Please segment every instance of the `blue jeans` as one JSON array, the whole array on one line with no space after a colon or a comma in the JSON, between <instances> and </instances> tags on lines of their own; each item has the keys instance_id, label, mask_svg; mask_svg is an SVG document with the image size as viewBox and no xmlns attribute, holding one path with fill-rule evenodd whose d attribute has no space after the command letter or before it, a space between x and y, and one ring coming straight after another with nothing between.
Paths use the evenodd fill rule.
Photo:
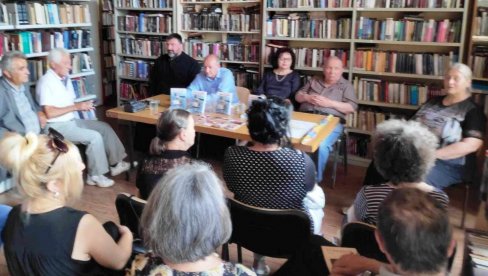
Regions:
<instances>
[{"instance_id":1,"label":"blue jeans","mask_svg":"<svg viewBox=\"0 0 488 276\"><path fill-rule=\"evenodd\" d=\"M451 185L462 182L464 173L464 165L456 165L452 164L445 160L441 160L437 159L434 166L427 175L425 182L441 190L450 186Z\"/></svg>"},{"instance_id":2,"label":"blue jeans","mask_svg":"<svg viewBox=\"0 0 488 276\"><path fill-rule=\"evenodd\" d=\"M317 183L321 183L329 155L332 150L334 145L342 133L344 128L342 124L339 123L329 135L320 145L318 151L317 173L316 177Z\"/></svg>"}]
</instances>

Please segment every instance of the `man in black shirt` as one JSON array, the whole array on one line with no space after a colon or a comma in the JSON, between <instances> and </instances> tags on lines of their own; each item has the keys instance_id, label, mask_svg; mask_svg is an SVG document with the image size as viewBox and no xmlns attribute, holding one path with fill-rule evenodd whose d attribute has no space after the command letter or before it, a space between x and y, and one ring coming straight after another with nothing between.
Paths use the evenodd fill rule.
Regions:
<instances>
[{"instance_id":1,"label":"man in black shirt","mask_svg":"<svg viewBox=\"0 0 488 276\"><path fill-rule=\"evenodd\" d=\"M170 88L186 88L200 71L200 67L197 61L185 53L183 51L183 45L182 38L177 32L169 35L166 39L167 53L160 56L156 61L150 73L149 82L149 90L150 96L161 94L170 94Z\"/></svg>"}]
</instances>

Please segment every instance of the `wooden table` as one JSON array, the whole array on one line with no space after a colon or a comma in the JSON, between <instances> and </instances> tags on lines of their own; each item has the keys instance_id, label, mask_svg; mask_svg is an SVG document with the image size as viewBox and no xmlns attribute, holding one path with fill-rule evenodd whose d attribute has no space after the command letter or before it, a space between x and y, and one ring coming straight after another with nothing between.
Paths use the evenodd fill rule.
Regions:
<instances>
[{"instance_id":1,"label":"wooden table","mask_svg":"<svg viewBox=\"0 0 488 276\"><path fill-rule=\"evenodd\" d=\"M122 107L117 107L106 111L107 117L116 118L116 119L149 124L156 124L159 116L151 114L149 109L134 113L125 112ZM315 138L305 144L300 143L302 139L293 138L292 141L294 148L307 152L312 153L316 151L323 140L329 135L339 122L339 118L333 117L321 131L317 134ZM202 125L195 125L196 132L242 140L251 140L246 124L234 130L230 130ZM326 117L323 115L312 114L299 112L293 112L292 119L312 122L317 123L321 122ZM161 112L169 107L169 95L159 95L149 98L160 100L159 112ZM131 136L129 140L133 139ZM131 130L131 135L133 134Z\"/></svg>"}]
</instances>

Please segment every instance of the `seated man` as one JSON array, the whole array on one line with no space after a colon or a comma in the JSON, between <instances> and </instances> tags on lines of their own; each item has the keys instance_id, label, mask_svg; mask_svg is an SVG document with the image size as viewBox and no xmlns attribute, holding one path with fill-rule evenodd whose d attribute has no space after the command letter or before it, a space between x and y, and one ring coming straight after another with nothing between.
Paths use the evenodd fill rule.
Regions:
<instances>
[{"instance_id":1,"label":"seated man","mask_svg":"<svg viewBox=\"0 0 488 276\"><path fill-rule=\"evenodd\" d=\"M438 202L434 200L426 193L414 188L401 188L393 191L381 206L378 215L378 227L375 233L376 239L380 249L387 257L390 264L383 264L375 260L352 254L343 256L334 262L332 275L357 275L365 271L369 271L381 275L447 275L448 258L452 255L455 245L455 241L452 235L452 230L447 212Z\"/></svg>"},{"instance_id":2,"label":"seated man","mask_svg":"<svg viewBox=\"0 0 488 276\"><path fill-rule=\"evenodd\" d=\"M2 73L0 79L0 140L6 132L16 132L24 135L28 132L39 134L46 123L46 118L41 109L33 99L28 89L23 85L29 81L29 72L25 55L17 51L6 52L0 62ZM0 184L7 179L7 171L0 167Z\"/></svg>"},{"instance_id":3,"label":"seated man","mask_svg":"<svg viewBox=\"0 0 488 276\"><path fill-rule=\"evenodd\" d=\"M225 68L221 68L219 58L213 54L207 56L204 60L204 64L202 72L197 75L193 81L187 88L189 92L194 91L206 91L208 95L213 95L218 92L228 92L233 94L232 98L234 103L238 103L238 100L234 78L233 74L229 69Z\"/></svg>"},{"instance_id":4,"label":"seated man","mask_svg":"<svg viewBox=\"0 0 488 276\"><path fill-rule=\"evenodd\" d=\"M296 101L300 104L300 111L326 115L331 114L341 118L341 122L322 143L319 148L318 162L317 167L317 183L321 182L323 178L323 173L331 150L338 138L342 133L346 115L353 112L357 109L357 101L352 84L342 77L343 71L343 63L338 57L330 56L324 65L323 70L323 78L314 78L298 91L295 97Z\"/></svg>"},{"instance_id":5,"label":"seated man","mask_svg":"<svg viewBox=\"0 0 488 276\"><path fill-rule=\"evenodd\" d=\"M39 103L43 108L48 120L47 126L55 129L65 136L65 138L73 142L86 145L87 166L88 170L87 184L102 187L111 187L115 182L103 175L109 171L109 164L113 165L110 170L112 176L117 175L129 169L129 163L122 161L126 156L124 147L114 131L108 124L99 121L75 119L74 111L83 111L90 110L94 108L92 100L78 103L74 103L75 95L72 83L69 77L69 72L71 69L71 61L70 54L64 49L58 48L50 51L48 58L50 69L39 80L36 86L36 95Z\"/></svg>"}]
</instances>

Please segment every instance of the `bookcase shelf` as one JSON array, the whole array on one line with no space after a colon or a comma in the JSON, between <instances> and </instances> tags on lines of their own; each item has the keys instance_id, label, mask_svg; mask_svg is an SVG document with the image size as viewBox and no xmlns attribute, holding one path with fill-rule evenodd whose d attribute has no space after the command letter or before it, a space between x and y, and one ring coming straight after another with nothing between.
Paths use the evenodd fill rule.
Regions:
<instances>
[{"instance_id":1,"label":"bookcase shelf","mask_svg":"<svg viewBox=\"0 0 488 276\"><path fill-rule=\"evenodd\" d=\"M294 41L313 42L319 42L338 43L349 43L353 40L349 39L339 39L319 38L302 38L284 37L266 37L265 40L275 40L290 41Z\"/></svg>"},{"instance_id":2,"label":"bookcase shelf","mask_svg":"<svg viewBox=\"0 0 488 276\"><path fill-rule=\"evenodd\" d=\"M358 7L355 11L362 12L421 12L440 13L462 13L464 12L464 8L362 8Z\"/></svg>"},{"instance_id":3,"label":"bookcase shelf","mask_svg":"<svg viewBox=\"0 0 488 276\"><path fill-rule=\"evenodd\" d=\"M71 49L65 49L70 53L88 52L94 51L93 50L95 49L91 47L87 47L89 48ZM24 55L28 58L43 57L48 56L49 52L41 52L39 53L32 53L26 54Z\"/></svg>"},{"instance_id":4,"label":"bookcase shelf","mask_svg":"<svg viewBox=\"0 0 488 276\"><path fill-rule=\"evenodd\" d=\"M180 32L195 33L213 33L220 34L224 33L229 34L260 34L260 31L238 31L220 30L180 30Z\"/></svg>"},{"instance_id":5,"label":"bookcase shelf","mask_svg":"<svg viewBox=\"0 0 488 276\"><path fill-rule=\"evenodd\" d=\"M93 70L89 71L87 71L78 73L70 74L70 77L73 78L83 77L88 76L95 75L95 71Z\"/></svg>"},{"instance_id":6,"label":"bookcase shelf","mask_svg":"<svg viewBox=\"0 0 488 276\"><path fill-rule=\"evenodd\" d=\"M116 33L123 34L137 35L154 36L167 36L171 33L164 33L146 32L128 31L120 31L120 30Z\"/></svg>"},{"instance_id":7,"label":"bookcase shelf","mask_svg":"<svg viewBox=\"0 0 488 276\"><path fill-rule=\"evenodd\" d=\"M416 79L443 81L443 76L425 75L414 74L398 73L378 72L372 71L368 71L356 69L351 70L355 74L368 75L382 77L382 76L389 77L403 78L412 79Z\"/></svg>"},{"instance_id":8,"label":"bookcase shelf","mask_svg":"<svg viewBox=\"0 0 488 276\"><path fill-rule=\"evenodd\" d=\"M174 10L171 8L145 8L127 7L118 7L117 9L120 11L142 11L159 12L171 12Z\"/></svg>"},{"instance_id":9,"label":"bookcase shelf","mask_svg":"<svg viewBox=\"0 0 488 276\"><path fill-rule=\"evenodd\" d=\"M138 55L122 54L118 54L118 56L123 57L129 58L142 59L156 59L159 57L157 56L148 56Z\"/></svg>"},{"instance_id":10,"label":"bookcase shelf","mask_svg":"<svg viewBox=\"0 0 488 276\"><path fill-rule=\"evenodd\" d=\"M0 30L14 30L15 28L15 26L13 25L8 24L6 25L0 25Z\"/></svg>"},{"instance_id":11,"label":"bookcase shelf","mask_svg":"<svg viewBox=\"0 0 488 276\"><path fill-rule=\"evenodd\" d=\"M133 77L131 77L120 75L119 74L119 78L122 79L129 80L133 81L146 82L149 80L147 79Z\"/></svg>"},{"instance_id":12,"label":"bookcase shelf","mask_svg":"<svg viewBox=\"0 0 488 276\"><path fill-rule=\"evenodd\" d=\"M308 8L300 7L298 8L268 8L267 11L278 12L316 12L323 11L330 12L345 11L349 11L349 12L353 11L353 8Z\"/></svg>"},{"instance_id":13,"label":"bookcase shelf","mask_svg":"<svg viewBox=\"0 0 488 276\"><path fill-rule=\"evenodd\" d=\"M181 1L181 4L189 4L193 5L198 4L238 4L255 3L259 3L262 1L258 0L244 0L242 1Z\"/></svg>"},{"instance_id":14,"label":"bookcase shelf","mask_svg":"<svg viewBox=\"0 0 488 276\"><path fill-rule=\"evenodd\" d=\"M368 135L372 135L373 133L374 132L370 131L354 128L347 127L348 134L349 133L355 133Z\"/></svg>"},{"instance_id":15,"label":"bookcase shelf","mask_svg":"<svg viewBox=\"0 0 488 276\"><path fill-rule=\"evenodd\" d=\"M432 47L459 47L463 44L461 43L447 43L431 42L409 41L398 41L376 40L372 40L354 39L353 41L357 43L366 44L382 44L399 45L399 44L407 46L413 46Z\"/></svg>"},{"instance_id":16,"label":"bookcase shelf","mask_svg":"<svg viewBox=\"0 0 488 276\"><path fill-rule=\"evenodd\" d=\"M382 107L395 108L400 109L417 110L420 106L409 105L403 104L394 104L381 102L369 101L364 101L358 100L358 104L363 105L373 106Z\"/></svg>"},{"instance_id":17,"label":"bookcase shelf","mask_svg":"<svg viewBox=\"0 0 488 276\"><path fill-rule=\"evenodd\" d=\"M52 29L71 28L79 28L90 27L93 25L90 23L76 23L74 24L50 24L22 25L15 25L14 29L22 30L29 29Z\"/></svg>"}]
</instances>

